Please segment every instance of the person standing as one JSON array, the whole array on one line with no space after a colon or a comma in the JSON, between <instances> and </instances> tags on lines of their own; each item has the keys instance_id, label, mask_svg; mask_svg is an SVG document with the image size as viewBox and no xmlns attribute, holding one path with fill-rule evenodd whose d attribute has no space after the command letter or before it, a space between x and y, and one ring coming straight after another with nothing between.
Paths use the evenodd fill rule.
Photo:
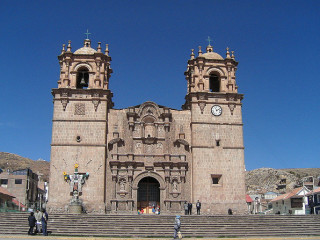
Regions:
<instances>
[{"instance_id":1,"label":"person standing","mask_svg":"<svg viewBox=\"0 0 320 240\"><path fill-rule=\"evenodd\" d=\"M197 211L197 215L200 215L201 204L202 203L198 200L196 204Z\"/></svg>"},{"instance_id":2,"label":"person standing","mask_svg":"<svg viewBox=\"0 0 320 240\"><path fill-rule=\"evenodd\" d=\"M185 215L188 215L188 203L185 201L184 205Z\"/></svg>"},{"instance_id":3,"label":"person standing","mask_svg":"<svg viewBox=\"0 0 320 240\"><path fill-rule=\"evenodd\" d=\"M41 220L42 226L42 231L44 236L48 236L47 229L48 214L45 210L44 208L42 211L42 216Z\"/></svg>"},{"instance_id":4,"label":"person standing","mask_svg":"<svg viewBox=\"0 0 320 240\"><path fill-rule=\"evenodd\" d=\"M192 204L190 201L188 204L188 214L191 215L192 215Z\"/></svg>"},{"instance_id":5,"label":"person standing","mask_svg":"<svg viewBox=\"0 0 320 240\"><path fill-rule=\"evenodd\" d=\"M174 234L173 238L176 239L178 237L178 233L180 230L181 224L180 217L178 214L175 219L174 230Z\"/></svg>"},{"instance_id":6,"label":"person standing","mask_svg":"<svg viewBox=\"0 0 320 240\"><path fill-rule=\"evenodd\" d=\"M35 226L36 222L36 219L33 212L31 212L29 218L28 216L29 228L28 235L34 235L33 230Z\"/></svg>"},{"instance_id":7,"label":"person standing","mask_svg":"<svg viewBox=\"0 0 320 240\"><path fill-rule=\"evenodd\" d=\"M41 231L41 223L42 213L41 213L39 208L38 207L35 214L34 214L36 221L36 228L35 233L40 233Z\"/></svg>"}]
</instances>

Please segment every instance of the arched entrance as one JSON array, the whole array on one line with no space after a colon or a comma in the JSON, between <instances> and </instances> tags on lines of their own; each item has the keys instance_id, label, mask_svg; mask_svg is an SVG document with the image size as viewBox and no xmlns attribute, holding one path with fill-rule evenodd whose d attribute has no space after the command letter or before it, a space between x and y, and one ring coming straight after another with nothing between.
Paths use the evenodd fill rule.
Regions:
<instances>
[{"instance_id":1,"label":"arched entrance","mask_svg":"<svg viewBox=\"0 0 320 240\"><path fill-rule=\"evenodd\" d=\"M155 207L160 207L160 184L155 178L151 177L145 177L139 181L138 185L137 206L137 210L142 210L143 208L144 213L148 214L152 213L152 208Z\"/></svg>"}]
</instances>

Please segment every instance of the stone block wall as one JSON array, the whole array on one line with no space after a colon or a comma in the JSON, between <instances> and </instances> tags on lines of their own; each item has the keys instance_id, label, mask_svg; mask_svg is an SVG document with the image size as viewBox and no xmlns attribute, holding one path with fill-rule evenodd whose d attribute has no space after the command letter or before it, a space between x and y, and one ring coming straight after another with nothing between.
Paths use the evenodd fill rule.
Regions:
<instances>
[{"instance_id":1,"label":"stone block wall","mask_svg":"<svg viewBox=\"0 0 320 240\"><path fill-rule=\"evenodd\" d=\"M87 173L91 174L82 187L82 194L80 197L87 212L105 212L105 170L106 148L107 118L107 103L106 96L100 93L100 97L93 98L91 92L82 92L86 94L79 94L75 91L67 96L67 104L64 108L61 98L64 97L58 92L62 90L54 91L54 111L52 133L51 155L50 168L50 180L49 199L47 207L50 212L67 212L71 197L71 191L70 184L64 180L63 171L70 175L74 175L75 164L79 165L79 173ZM98 101L97 107L92 101Z\"/></svg>"}]
</instances>

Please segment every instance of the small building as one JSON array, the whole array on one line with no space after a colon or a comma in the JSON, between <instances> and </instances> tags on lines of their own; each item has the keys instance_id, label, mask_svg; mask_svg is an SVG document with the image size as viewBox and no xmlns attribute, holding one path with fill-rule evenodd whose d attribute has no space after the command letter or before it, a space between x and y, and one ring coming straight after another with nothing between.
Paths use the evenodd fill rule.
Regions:
<instances>
[{"instance_id":1,"label":"small building","mask_svg":"<svg viewBox=\"0 0 320 240\"><path fill-rule=\"evenodd\" d=\"M272 205L271 201L280 195L279 193L273 192L268 192L264 194L264 199L268 210L272 209Z\"/></svg>"},{"instance_id":2,"label":"small building","mask_svg":"<svg viewBox=\"0 0 320 240\"><path fill-rule=\"evenodd\" d=\"M306 213L307 199L306 195L311 191L309 189L304 186L302 187L296 188L292 191L288 193L280 195L272 200L271 201L273 209L273 213L276 214L288 214L299 215L303 215Z\"/></svg>"},{"instance_id":3,"label":"small building","mask_svg":"<svg viewBox=\"0 0 320 240\"><path fill-rule=\"evenodd\" d=\"M279 193L273 192L268 192L264 194L264 198L267 200L271 200L270 201L277 197L278 195L279 197Z\"/></svg>"},{"instance_id":4,"label":"small building","mask_svg":"<svg viewBox=\"0 0 320 240\"><path fill-rule=\"evenodd\" d=\"M14 197L15 199L14 195L13 195L6 189L2 187L0 187L0 212L4 212L8 210L6 209L9 209L13 199Z\"/></svg>"},{"instance_id":5,"label":"small building","mask_svg":"<svg viewBox=\"0 0 320 240\"><path fill-rule=\"evenodd\" d=\"M310 214L320 214L320 187L317 188L307 194L308 198L308 205L310 212Z\"/></svg>"},{"instance_id":6,"label":"small building","mask_svg":"<svg viewBox=\"0 0 320 240\"><path fill-rule=\"evenodd\" d=\"M10 172L10 171L0 173L0 187L7 189L16 199L20 203L29 208L33 208L37 207L38 203L37 204L38 196L38 178L37 174L33 173L31 169L27 168L28 169L23 169Z\"/></svg>"}]
</instances>

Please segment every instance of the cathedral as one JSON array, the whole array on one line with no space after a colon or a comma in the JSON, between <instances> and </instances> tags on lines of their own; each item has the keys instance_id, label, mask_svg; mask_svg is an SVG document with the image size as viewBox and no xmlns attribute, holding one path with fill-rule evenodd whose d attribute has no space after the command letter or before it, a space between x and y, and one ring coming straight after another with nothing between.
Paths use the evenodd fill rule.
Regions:
<instances>
[{"instance_id":1,"label":"cathedral","mask_svg":"<svg viewBox=\"0 0 320 240\"><path fill-rule=\"evenodd\" d=\"M200 46L197 54L192 51L186 67L185 75L187 92L182 109L178 110L149 101L122 109L114 109L113 94L109 88L112 71L108 44L103 52L100 41L96 49L91 47L91 40L86 38L82 48L72 52L70 40L67 46L63 45L61 53L58 57L60 68L60 75L57 88L52 88L53 102L53 110L49 197L46 211L68 213L71 196L70 183L65 176L74 172L85 175L86 181L81 181L79 195L84 211L88 213L113 214L135 214L142 209L145 214L152 213L152 207L160 208L161 214L184 213L184 202L192 202L195 210L195 204L198 200L202 203L201 214L227 214L229 208L236 214L242 214L246 212L245 191L245 174L242 111L243 94L239 94L236 79L237 62L233 53L227 49L225 58L213 51L213 47L209 44L203 53Z\"/></svg>"}]
</instances>

